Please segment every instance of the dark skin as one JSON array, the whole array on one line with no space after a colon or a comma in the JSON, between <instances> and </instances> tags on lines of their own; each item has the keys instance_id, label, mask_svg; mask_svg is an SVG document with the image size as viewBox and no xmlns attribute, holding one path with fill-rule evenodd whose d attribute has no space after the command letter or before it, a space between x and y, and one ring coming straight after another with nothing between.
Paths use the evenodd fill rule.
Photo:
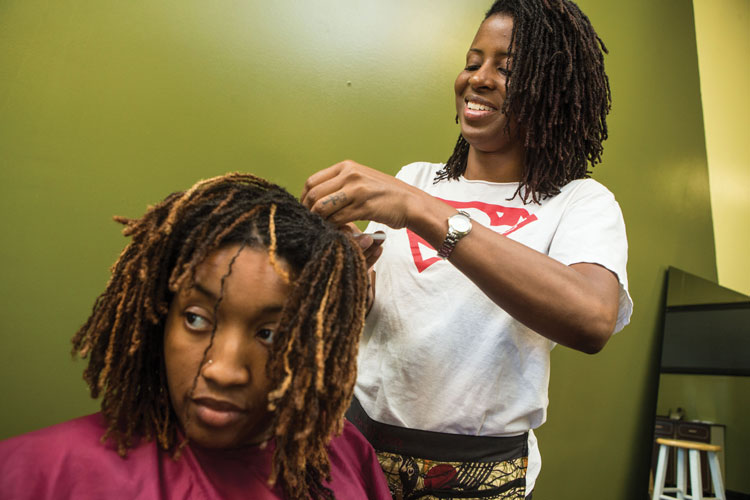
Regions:
<instances>
[{"instance_id":1,"label":"dark skin","mask_svg":"<svg viewBox=\"0 0 750 500\"><path fill-rule=\"evenodd\" d=\"M271 414L268 409L268 396L271 386L266 373L270 346L290 288L271 265L265 249L244 248L238 255L239 245L232 245L213 252L196 268L196 286L181 290L172 301L166 323L164 339L164 355L171 400L183 430L192 442L206 448L228 449L259 444L270 437ZM214 325L216 330L210 350L204 356ZM219 309L215 312L215 305L222 294L222 279L224 279L224 292ZM231 274L227 275L230 263L235 256Z\"/></svg>"},{"instance_id":2,"label":"dark skin","mask_svg":"<svg viewBox=\"0 0 750 500\"><path fill-rule=\"evenodd\" d=\"M586 353L596 353L602 349L614 331L618 310L619 284L616 276L606 268L590 263L578 263L568 266L474 222L472 232L460 241L450 257L451 263L469 278L494 302L526 326L555 342ZM483 22L467 54L467 64L455 81L456 107L462 133L470 147L465 178L495 182L519 182L523 171L523 145L513 123L507 128L508 117L501 111L510 70L507 56L513 20L507 15L494 15ZM307 181L301 198L304 205L336 224L342 225L358 220L370 220L383 223L394 229L407 228L422 237L435 248L440 248L448 229L447 219L456 213L455 209L430 195L391 176L348 160L315 173ZM372 264L381 250L369 251L368 264ZM360 241L363 247L370 242Z\"/></svg>"}]
</instances>

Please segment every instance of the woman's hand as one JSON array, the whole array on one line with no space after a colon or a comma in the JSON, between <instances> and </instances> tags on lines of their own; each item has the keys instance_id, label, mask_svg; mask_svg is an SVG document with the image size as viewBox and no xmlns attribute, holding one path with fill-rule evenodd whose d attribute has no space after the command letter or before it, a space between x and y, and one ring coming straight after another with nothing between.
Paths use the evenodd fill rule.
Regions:
<instances>
[{"instance_id":1,"label":"woman's hand","mask_svg":"<svg viewBox=\"0 0 750 500\"><path fill-rule=\"evenodd\" d=\"M366 259L366 264L369 272L381 255L383 251L382 245L385 240L383 239L375 239L369 234L361 232L354 223L349 223L342 227L343 230L346 230L351 232L362 251ZM382 231L378 231L374 234L385 235Z\"/></svg>"},{"instance_id":2,"label":"woman's hand","mask_svg":"<svg viewBox=\"0 0 750 500\"><path fill-rule=\"evenodd\" d=\"M314 174L307 179L300 201L313 212L340 226L356 220L368 220L382 223L394 229L407 227L411 208L420 197L427 196L423 192L393 177L350 160L346 160Z\"/></svg>"}]
</instances>

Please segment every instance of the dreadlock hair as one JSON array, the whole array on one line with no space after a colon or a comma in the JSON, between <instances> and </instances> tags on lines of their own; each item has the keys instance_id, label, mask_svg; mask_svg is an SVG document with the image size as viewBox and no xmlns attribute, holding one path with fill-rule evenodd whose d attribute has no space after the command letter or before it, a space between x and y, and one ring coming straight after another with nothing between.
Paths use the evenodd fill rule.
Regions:
<instances>
[{"instance_id":1,"label":"dreadlock hair","mask_svg":"<svg viewBox=\"0 0 750 500\"><path fill-rule=\"evenodd\" d=\"M137 436L155 440L177 460L186 441L179 442L178 421L170 403L163 356L163 334L168 307L175 293L194 284L195 270L211 252L230 244L266 249L272 265L291 287L271 349L267 369L272 389L269 398L269 410L273 410L272 434L276 442L270 484L278 482L288 499L334 497L322 481L331 477L326 447L333 435L342 432L344 415L353 393L359 339L364 323L367 281L364 257L353 239L306 209L284 189L252 175L235 173L199 182L186 191L173 193L138 219L114 218L125 226L123 234L132 238L114 265L105 291L96 299L91 316L72 339L73 353L89 359L83 375L94 398L102 395L101 409L108 426L102 441L111 439L123 457ZM215 324L204 357L210 348L216 331ZM289 266L279 265L282 258Z\"/></svg>"},{"instance_id":2,"label":"dreadlock hair","mask_svg":"<svg viewBox=\"0 0 750 500\"><path fill-rule=\"evenodd\" d=\"M497 14L512 16L513 24L508 57L513 71L506 81L506 97L501 111L518 123L525 150L523 176L516 192L526 204L530 195L535 203L559 193L560 188L572 180L590 176L589 163L592 167L601 161L602 143L607 137L606 117L611 107L611 94L608 78L604 70L603 54L608 52L586 15L570 0L497 0L487 12L484 19ZM437 173L434 181L459 178L466 171L469 143L460 135L458 141L444 168ZM511 133L509 121L505 132Z\"/></svg>"}]
</instances>

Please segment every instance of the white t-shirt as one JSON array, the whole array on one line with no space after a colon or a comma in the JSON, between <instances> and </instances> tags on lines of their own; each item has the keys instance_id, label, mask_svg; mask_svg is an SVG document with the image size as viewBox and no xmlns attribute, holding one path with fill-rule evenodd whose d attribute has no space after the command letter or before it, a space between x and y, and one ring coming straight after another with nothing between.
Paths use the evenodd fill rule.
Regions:
<instances>
[{"instance_id":1,"label":"white t-shirt","mask_svg":"<svg viewBox=\"0 0 750 500\"><path fill-rule=\"evenodd\" d=\"M372 222L366 231L383 230L387 235L382 255L376 264L376 300L369 313L359 353L359 370L355 393L367 414L376 421L397 426L446 433L488 436L514 436L538 427L546 420L547 394L550 368L549 355L556 344L513 319L449 262L442 260L428 243L411 231L392 229ZM620 281L619 309L615 333L628 324L632 310L626 275L627 241L622 213L611 192L593 179L575 180L564 186L559 194L540 203L524 204L518 195L511 200L519 184L457 179L432 182L442 164L414 163L403 167L396 177L470 214L472 220L568 265L578 263L596 263L614 272ZM530 492L542 464L534 435L530 431L527 488Z\"/></svg>"}]
</instances>

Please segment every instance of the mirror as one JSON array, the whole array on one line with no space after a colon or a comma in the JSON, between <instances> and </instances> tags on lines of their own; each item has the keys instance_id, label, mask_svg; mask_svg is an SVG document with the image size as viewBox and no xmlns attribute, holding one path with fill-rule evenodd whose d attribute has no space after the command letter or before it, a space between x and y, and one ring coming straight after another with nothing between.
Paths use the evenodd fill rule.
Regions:
<instances>
[{"instance_id":1,"label":"mirror","mask_svg":"<svg viewBox=\"0 0 750 500\"><path fill-rule=\"evenodd\" d=\"M728 499L750 499L750 462L748 458L750 447L750 297L720 286L713 282L675 268L669 268L667 272L667 291L663 314L664 321L661 362L654 431L654 438L661 437L689 440L722 445L719 458ZM675 486L674 457L670 457L665 486ZM713 495L708 471L705 469L703 479L704 495ZM652 459L652 471L655 466L656 457L655 450ZM706 469L706 459L703 455L701 466Z\"/></svg>"}]
</instances>

